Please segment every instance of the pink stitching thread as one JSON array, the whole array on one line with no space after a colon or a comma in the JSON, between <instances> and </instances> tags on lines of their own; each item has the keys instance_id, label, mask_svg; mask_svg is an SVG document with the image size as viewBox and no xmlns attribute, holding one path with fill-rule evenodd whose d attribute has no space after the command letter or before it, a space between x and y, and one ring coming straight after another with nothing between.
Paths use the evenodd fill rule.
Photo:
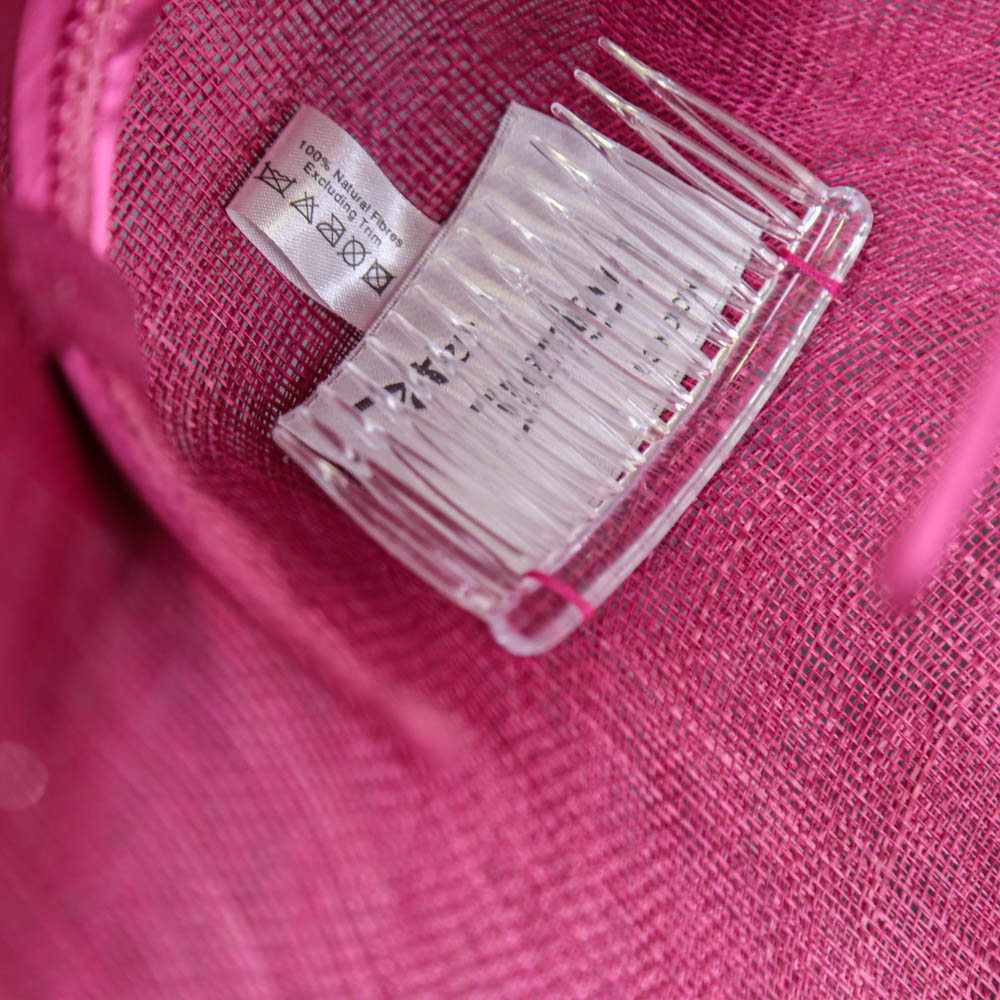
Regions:
<instances>
[{"instance_id":1,"label":"pink stitching thread","mask_svg":"<svg viewBox=\"0 0 1000 1000\"><path fill-rule=\"evenodd\" d=\"M803 258L783 247L779 246L776 252L804 275L815 280L832 296L837 296L842 283L821 272Z\"/></svg>"},{"instance_id":2,"label":"pink stitching thread","mask_svg":"<svg viewBox=\"0 0 1000 1000\"><path fill-rule=\"evenodd\" d=\"M529 571L526 576L535 580L576 607L586 620L595 613L595 608L578 593L562 580L548 574L537 571Z\"/></svg>"}]
</instances>

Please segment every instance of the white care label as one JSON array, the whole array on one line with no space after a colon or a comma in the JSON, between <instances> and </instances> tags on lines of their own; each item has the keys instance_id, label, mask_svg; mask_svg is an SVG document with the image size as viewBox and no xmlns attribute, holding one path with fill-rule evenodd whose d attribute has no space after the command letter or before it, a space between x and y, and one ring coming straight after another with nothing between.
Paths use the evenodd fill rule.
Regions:
<instances>
[{"instance_id":1,"label":"white care label","mask_svg":"<svg viewBox=\"0 0 1000 1000\"><path fill-rule=\"evenodd\" d=\"M439 229L438 225L406 201L362 147L344 130L316 108L301 107L268 150L226 209L229 217L274 266L298 288L357 327L367 330Z\"/></svg>"}]
</instances>

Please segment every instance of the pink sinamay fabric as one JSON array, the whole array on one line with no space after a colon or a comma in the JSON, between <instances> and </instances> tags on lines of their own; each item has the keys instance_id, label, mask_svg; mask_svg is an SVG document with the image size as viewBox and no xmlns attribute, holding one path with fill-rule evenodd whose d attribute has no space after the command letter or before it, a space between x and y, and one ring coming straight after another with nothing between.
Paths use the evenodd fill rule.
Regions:
<instances>
[{"instance_id":1,"label":"pink sinamay fabric","mask_svg":"<svg viewBox=\"0 0 1000 1000\"><path fill-rule=\"evenodd\" d=\"M990 476L932 585L902 612L879 589L884 552L945 455L949 432L986 359L1000 293L999 11L974 2L536 2L169 2L31 0L15 53L17 3L0 13L5 137L0 362L0 994L6 998L650 997L996 997L1000 991L1000 702L1000 492ZM572 83L577 64L635 93L592 44L603 33L744 117L829 181L854 184L873 200L877 224L860 261L775 397L692 509L620 591L568 641L543 658L517 659L496 648L482 624L440 598L359 532L270 442L275 417L305 398L358 336L293 289L230 226L223 207L297 104L315 104L349 129L414 205L441 221L457 203L508 102L567 101L613 134L622 134ZM7 78L17 58L9 131Z\"/></svg>"}]
</instances>

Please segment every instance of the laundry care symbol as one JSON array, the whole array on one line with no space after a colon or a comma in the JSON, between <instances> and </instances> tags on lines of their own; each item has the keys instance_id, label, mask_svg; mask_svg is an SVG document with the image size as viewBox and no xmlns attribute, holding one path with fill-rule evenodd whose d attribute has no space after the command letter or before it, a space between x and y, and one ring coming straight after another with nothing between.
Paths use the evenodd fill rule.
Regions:
<instances>
[{"instance_id":1,"label":"laundry care symbol","mask_svg":"<svg viewBox=\"0 0 1000 1000\"><path fill-rule=\"evenodd\" d=\"M332 213L330 212L329 221L324 221L317 223L316 228L331 247L336 247L345 232L345 226L343 222Z\"/></svg>"},{"instance_id":2,"label":"laundry care symbol","mask_svg":"<svg viewBox=\"0 0 1000 1000\"><path fill-rule=\"evenodd\" d=\"M360 279L381 297L396 276L382 266L377 260L373 260L364 272L359 275ZM346 226L334 213L329 213L328 219L315 224L315 228L332 248L338 248L346 232ZM358 238L350 237L339 250L339 256L352 269L359 269L368 255L368 250ZM307 194L290 203L308 222L312 224L317 203L314 195Z\"/></svg>"},{"instance_id":3,"label":"laundry care symbol","mask_svg":"<svg viewBox=\"0 0 1000 1000\"><path fill-rule=\"evenodd\" d=\"M287 176L278 171L271 165L270 161L265 161L265 164L260 175L256 178L269 187L276 190L283 198L290 188L296 183L296 179Z\"/></svg>"},{"instance_id":4,"label":"laundry care symbol","mask_svg":"<svg viewBox=\"0 0 1000 1000\"><path fill-rule=\"evenodd\" d=\"M362 243L356 239L352 238L345 245L341 251L341 257L351 268L357 268L364 261L366 254L366 249Z\"/></svg>"},{"instance_id":5,"label":"laundry care symbol","mask_svg":"<svg viewBox=\"0 0 1000 1000\"><path fill-rule=\"evenodd\" d=\"M374 261L362 277L362 280L378 294L381 296L395 276L376 261Z\"/></svg>"},{"instance_id":6,"label":"laundry care symbol","mask_svg":"<svg viewBox=\"0 0 1000 1000\"><path fill-rule=\"evenodd\" d=\"M312 225L314 213L317 204L315 195L307 194L290 203L291 207L295 208L305 219L308 224Z\"/></svg>"}]
</instances>

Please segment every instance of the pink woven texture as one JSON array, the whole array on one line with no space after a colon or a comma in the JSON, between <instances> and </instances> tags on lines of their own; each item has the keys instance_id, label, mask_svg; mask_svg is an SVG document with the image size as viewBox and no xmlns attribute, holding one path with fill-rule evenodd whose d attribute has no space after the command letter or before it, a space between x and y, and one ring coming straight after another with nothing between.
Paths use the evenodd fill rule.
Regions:
<instances>
[{"instance_id":1,"label":"pink woven texture","mask_svg":"<svg viewBox=\"0 0 1000 1000\"><path fill-rule=\"evenodd\" d=\"M46 336L37 329L117 295L113 277L73 262L82 246L47 257L76 278L59 308L41 308L51 285L12 269L22 302L0 322L0 533L0 993L15 1000L42 998L616 997L877 998L996 997L1000 992L1000 585L1000 490L991 476L934 582L906 612L894 611L879 589L883 554L937 464L986 354L1000 294L999 26L996 7L973 2L624 2L216 2L181 0L167 5L143 53L116 154L108 258L134 294L151 407L115 363L135 335L114 309L102 329ZM226 220L223 207L298 103L316 104L352 133L416 207L442 221L457 203L510 99L541 108L558 98L619 138L623 132L572 83L577 64L637 95L593 44L602 33L746 119L828 181L854 184L872 200L877 224L859 261L782 385L729 460L649 561L568 641L543 658L515 659L496 647L482 624L437 596L353 526L269 441L272 423L330 372L359 336L287 284ZM47 80L51 231L40 225L35 261L66 227L86 240L99 197L78 176L87 137L68 85L96 35L85 24L110 5L79 2L62 36L63 66ZM19 801L9 744L26 745L45 767L49 781L35 805ZM85 413L124 471L119 476L82 429ZM61 353L71 393L42 361L39 344Z\"/></svg>"}]
</instances>

